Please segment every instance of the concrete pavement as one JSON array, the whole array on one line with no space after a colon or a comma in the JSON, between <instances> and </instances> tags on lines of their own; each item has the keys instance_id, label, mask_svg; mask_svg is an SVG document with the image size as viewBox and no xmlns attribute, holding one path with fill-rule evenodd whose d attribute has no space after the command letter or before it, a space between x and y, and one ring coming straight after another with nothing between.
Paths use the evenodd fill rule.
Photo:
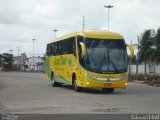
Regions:
<instances>
[{"instance_id":1,"label":"concrete pavement","mask_svg":"<svg viewBox=\"0 0 160 120\"><path fill-rule=\"evenodd\" d=\"M129 82L129 85L127 89L116 89L113 94L105 93L101 92L101 90L94 89L86 89L82 92L79 93L75 92L71 86L52 87L51 82L44 79L44 74L38 73L33 73L11 72L0 72L0 112L9 112L28 113L37 114L41 113L46 114L75 114L112 114L117 113L115 114L140 113L160 113L160 88L158 87L147 86L146 84L141 84L133 82Z\"/></svg>"}]
</instances>

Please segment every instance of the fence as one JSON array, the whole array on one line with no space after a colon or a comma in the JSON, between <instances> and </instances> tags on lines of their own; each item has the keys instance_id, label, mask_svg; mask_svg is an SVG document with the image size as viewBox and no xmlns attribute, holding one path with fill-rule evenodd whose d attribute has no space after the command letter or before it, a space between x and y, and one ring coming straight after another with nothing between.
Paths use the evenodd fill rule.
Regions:
<instances>
[{"instance_id":1,"label":"fence","mask_svg":"<svg viewBox=\"0 0 160 120\"><path fill-rule=\"evenodd\" d=\"M138 74L145 74L145 65L131 65L130 68L130 73L132 74L136 74L136 72L138 72ZM155 71L155 74L160 74L160 65L154 65L156 66L152 65L146 65L146 74L154 73ZM139 71L137 71L137 70L138 70Z\"/></svg>"}]
</instances>

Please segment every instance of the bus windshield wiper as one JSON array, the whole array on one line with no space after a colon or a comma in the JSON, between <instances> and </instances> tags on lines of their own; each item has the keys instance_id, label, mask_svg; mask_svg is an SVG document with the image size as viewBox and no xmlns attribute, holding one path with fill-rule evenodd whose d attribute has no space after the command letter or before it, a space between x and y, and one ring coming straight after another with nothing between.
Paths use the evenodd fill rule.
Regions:
<instances>
[{"instance_id":1,"label":"bus windshield wiper","mask_svg":"<svg viewBox=\"0 0 160 120\"><path fill-rule=\"evenodd\" d=\"M117 74L119 72L115 64L110 60L110 62L113 66Z\"/></svg>"},{"instance_id":2,"label":"bus windshield wiper","mask_svg":"<svg viewBox=\"0 0 160 120\"><path fill-rule=\"evenodd\" d=\"M111 61L108 50L107 51L108 56L107 56L109 63L111 63L113 66L117 74L119 72L115 64Z\"/></svg>"}]
</instances>

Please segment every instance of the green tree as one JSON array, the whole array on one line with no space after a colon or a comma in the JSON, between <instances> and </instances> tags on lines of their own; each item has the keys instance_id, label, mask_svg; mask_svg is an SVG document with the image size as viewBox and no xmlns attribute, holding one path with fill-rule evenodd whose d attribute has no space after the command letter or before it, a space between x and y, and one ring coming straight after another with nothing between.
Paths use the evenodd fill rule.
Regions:
<instances>
[{"instance_id":1,"label":"green tree","mask_svg":"<svg viewBox=\"0 0 160 120\"><path fill-rule=\"evenodd\" d=\"M159 27L155 36L154 41L155 45L154 43L155 48L153 53L151 57L152 62L153 61L157 58L160 58L160 29Z\"/></svg>"},{"instance_id":2,"label":"green tree","mask_svg":"<svg viewBox=\"0 0 160 120\"><path fill-rule=\"evenodd\" d=\"M0 68L2 65L2 54L0 54Z\"/></svg>"},{"instance_id":3,"label":"green tree","mask_svg":"<svg viewBox=\"0 0 160 120\"><path fill-rule=\"evenodd\" d=\"M154 30L149 29L149 30L144 31L144 34L143 32L140 38L140 47L141 47L139 55L139 62L144 62L145 64L145 75L146 73L146 64L148 61L148 64L151 60L152 55L153 57L154 49L152 49L152 46L154 46L155 40L154 42L155 38L155 34Z\"/></svg>"},{"instance_id":4,"label":"green tree","mask_svg":"<svg viewBox=\"0 0 160 120\"><path fill-rule=\"evenodd\" d=\"M139 55L139 62L145 62L145 63L150 61L150 58L154 51L151 47L154 45L154 31L152 30L148 30L144 31L144 32L141 36L140 43L140 47L141 47Z\"/></svg>"},{"instance_id":5,"label":"green tree","mask_svg":"<svg viewBox=\"0 0 160 120\"><path fill-rule=\"evenodd\" d=\"M3 62L3 69L10 68L12 67L13 59L13 55L12 54L4 53L2 54Z\"/></svg>"}]
</instances>

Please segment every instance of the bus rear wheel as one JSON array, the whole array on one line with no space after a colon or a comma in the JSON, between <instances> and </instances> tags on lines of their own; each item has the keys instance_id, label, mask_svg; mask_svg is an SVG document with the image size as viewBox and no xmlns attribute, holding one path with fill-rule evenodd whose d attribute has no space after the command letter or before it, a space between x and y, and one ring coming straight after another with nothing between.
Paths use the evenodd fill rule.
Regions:
<instances>
[{"instance_id":1,"label":"bus rear wheel","mask_svg":"<svg viewBox=\"0 0 160 120\"><path fill-rule=\"evenodd\" d=\"M61 86L61 83L56 82L54 77L54 73L52 73L51 78L52 85L53 87L57 87Z\"/></svg>"},{"instance_id":2,"label":"bus rear wheel","mask_svg":"<svg viewBox=\"0 0 160 120\"><path fill-rule=\"evenodd\" d=\"M104 92L113 93L114 89L115 88L102 88L103 93Z\"/></svg>"}]
</instances>

